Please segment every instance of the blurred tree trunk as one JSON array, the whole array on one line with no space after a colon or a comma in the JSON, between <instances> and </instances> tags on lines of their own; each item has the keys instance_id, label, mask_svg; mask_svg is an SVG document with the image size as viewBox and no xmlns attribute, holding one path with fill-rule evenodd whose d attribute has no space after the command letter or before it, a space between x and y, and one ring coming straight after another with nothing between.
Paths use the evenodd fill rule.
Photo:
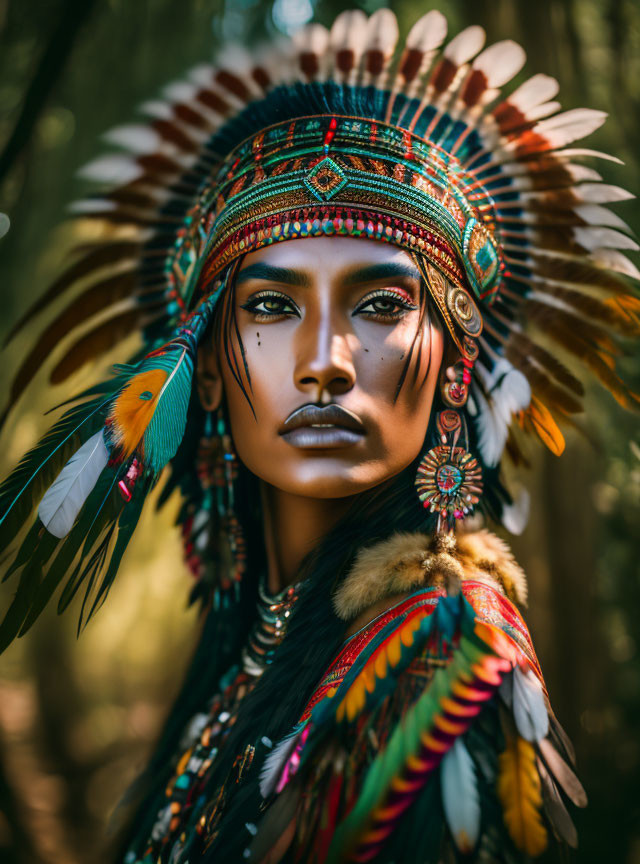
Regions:
<instances>
[{"instance_id":1,"label":"blurred tree trunk","mask_svg":"<svg viewBox=\"0 0 640 864\"><path fill-rule=\"evenodd\" d=\"M88 785L95 765L77 760L72 743L72 734L83 713L82 699L74 675L73 659L66 638L61 638L59 617L48 613L34 630L30 646L31 663L35 679L39 711L41 719L41 735L40 742L43 760L49 772L62 778L64 782L60 816L66 832L69 845L77 852L80 860L83 852L92 847L91 839L99 835L101 828L88 808Z\"/></svg>"},{"instance_id":2,"label":"blurred tree trunk","mask_svg":"<svg viewBox=\"0 0 640 864\"><path fill-rule=\"evenodd\" d=\"M0 738L0 860L5 864L41 864L41 860L34 848L29 832L22 815L22 803L18 800L12 785L6 773L5 764L5 742Z\"/></svg>"}]
</instances>

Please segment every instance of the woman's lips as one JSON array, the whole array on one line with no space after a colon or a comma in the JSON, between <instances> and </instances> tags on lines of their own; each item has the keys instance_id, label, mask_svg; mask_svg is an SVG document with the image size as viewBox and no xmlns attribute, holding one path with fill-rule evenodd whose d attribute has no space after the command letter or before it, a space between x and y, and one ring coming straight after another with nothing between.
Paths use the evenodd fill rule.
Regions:
<instances>
[{"instance_id":1,"label":"woman's lips","mask_svg":"<svg viewBox=\"0 0 640 864\"><path fill-rule=\"evenodd\" d=\"M354 445L360 441L365 434L364 424L356 414L334 403L329 405L321 406L310 404L304 405L297 409L288 417L280 431L280 435L293 446L303 449L337 449Z\"/></svg>"},{"instance_id":2,"label":"woman's lips","mask_svg":"<svg viewBox=\"0 0 640 864\"><path fill-rule=\"evenodd\" d=\"M331 426L323 427L312 426L297 428L282 434L283 439L293 446L304 449L337 449L358 443L363 438L364 434L337 426Z\"/></svg>"}]
</instances>

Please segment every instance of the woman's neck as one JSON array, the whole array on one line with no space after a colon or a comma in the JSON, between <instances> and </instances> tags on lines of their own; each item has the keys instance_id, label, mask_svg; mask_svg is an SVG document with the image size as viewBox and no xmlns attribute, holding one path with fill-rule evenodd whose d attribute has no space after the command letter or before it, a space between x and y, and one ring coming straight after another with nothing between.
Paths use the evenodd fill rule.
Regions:
<instances>
[{"instance_id":1,"label":"woman's neck","mask_svg":"<svg viewBox=\"0 0 640 864\"><path fill-rule=\"evenodd\" d=\"M352 503L352 497L336 499L317 499L295 496L262 482L261 489L263 507L268 586L270 592L276 593L296 581L300 565L304 558L344 515Z\"/></svg>"}]
</instances>

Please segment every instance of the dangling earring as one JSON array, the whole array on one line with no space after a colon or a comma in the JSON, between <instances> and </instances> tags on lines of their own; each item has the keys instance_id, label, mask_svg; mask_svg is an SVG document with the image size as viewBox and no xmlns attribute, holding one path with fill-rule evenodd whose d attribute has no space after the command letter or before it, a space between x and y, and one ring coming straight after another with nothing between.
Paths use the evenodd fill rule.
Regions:
<instances>
[{"instance_id":1,"label":"dangling earring","mask_svg":"<svg viewBox=\"0 0 640 864\"><path fill-rule=\"evenodd\" d=\"M202 494L198 507L192 519L184 523L187 562L194 574L212 591L214 608L218 608L228 602L229 593L233 588L237 597L241 580L246 568L246 545L243 533L235 512L235 493L234 484L238 471L238 463L222 409L218 409L217 413L207 412L196 458L196 471Z\"/></svg>"},{"instance_id":2,"label":"dangling earring","mask_svg":"<svg viewBox=\"0 0 640 864\"><path fill-rule=\"evenodd\" d=\"M453 532L456 520L461 520L472 512L482 493L482 473L478 460L468 452L468 436L464 417L455 410L448 409L436 414L436 426L439 443L424 455L417 470L415 483L418 495L425 508L438 515L437 530L439 534ZM461 437L464 446L457 446Z\"/></svg>"},{"instance_id":3,"label":"dangling earring","mask_svg":"<svg viewBox=\"0 0 640 864\"><path fill-rule=\"evenodd\" d=\"M463 356L457 363L447 369L446 374L446 379L442 385L441 390L443 401L452 408L457 409L463 408L467 401L468 395L468 388L471 381L471 373L473 366L473 360L468 357Z\"/></svg>"},{"instance_id":4,"label":"dangling earring","mask_svg":"<svg viewBox=\"0 0 640 864\"><path fill-rule=\"evenodd\" d=\"M238 475L238 462L229 430L227 428L224 412L221 406L217 412L216 432L219 445L218 455L216 460L214 477L217 490L217 508L220 518L221 530L226 536L231 555L231 565L229 577L220 583L222 588L233 586L237 592L243 575L246 569L246 545L241 526L235 512L235 496L234 483Z\"/></svg>"}]
</instances>

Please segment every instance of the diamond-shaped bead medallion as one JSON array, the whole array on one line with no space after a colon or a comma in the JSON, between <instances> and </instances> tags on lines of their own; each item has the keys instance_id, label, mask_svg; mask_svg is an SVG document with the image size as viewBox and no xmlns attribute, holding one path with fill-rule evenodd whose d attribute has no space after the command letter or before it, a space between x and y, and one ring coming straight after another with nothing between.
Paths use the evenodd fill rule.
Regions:
<instances>
[{"instance_id":1,"label":"diamond-shaped bead medallion","mask_svg":"<svg viewBox=\"0 0 640 864\"><path fill-rule=\"evenodd\" d=\"M311 169L305 178L305 184L317 199L326 201L329 200L347 184L347 178L344 171L335 161L328 157L325 157Z\"/></svg>"}]
</instances>

